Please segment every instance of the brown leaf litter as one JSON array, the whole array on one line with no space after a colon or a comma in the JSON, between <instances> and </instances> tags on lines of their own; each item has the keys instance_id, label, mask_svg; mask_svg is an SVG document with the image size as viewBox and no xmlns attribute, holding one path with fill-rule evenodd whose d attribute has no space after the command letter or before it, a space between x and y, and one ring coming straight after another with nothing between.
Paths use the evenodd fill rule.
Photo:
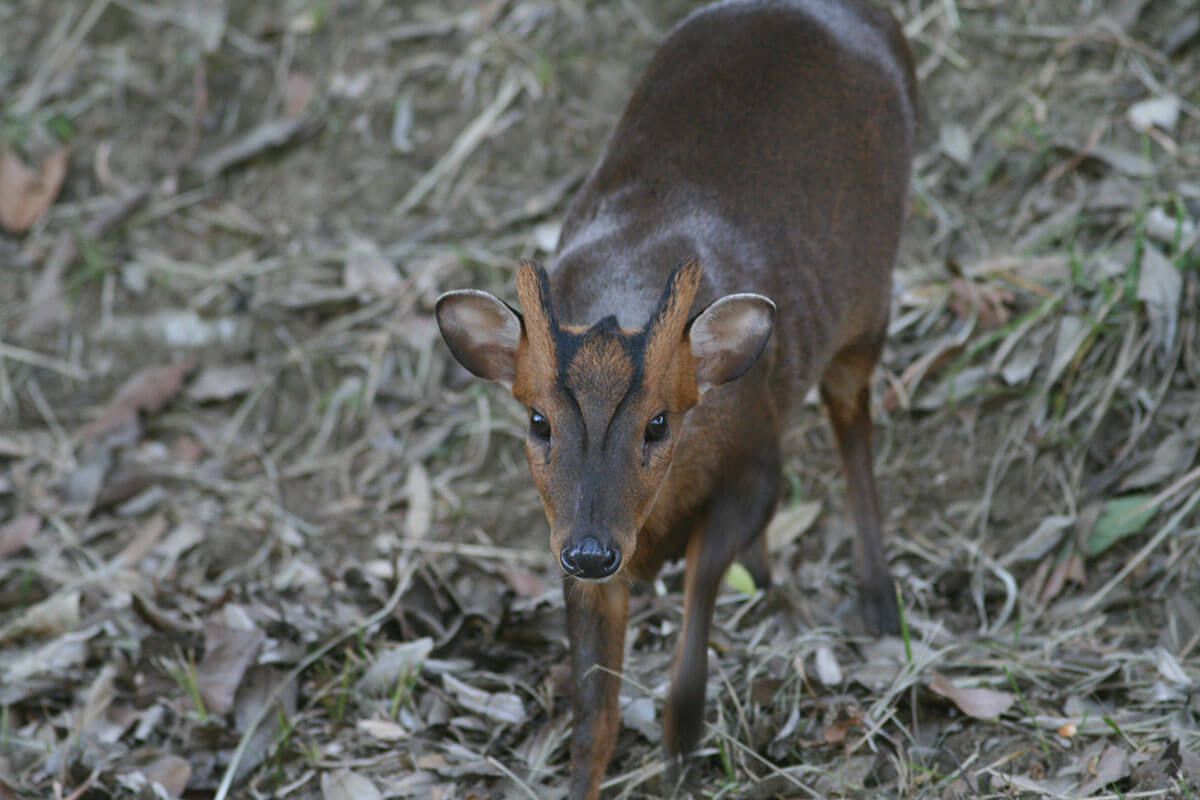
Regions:
<instances>
[{"instance_id":1,"label":"brown leaf litter","mask_svg":"<svg viewBox=\"0 0 1200 800\"><path fill-rule=\"evenodd\" d=\"M565 797L570 723L561 577L546 548L545 520L521 454L523 412L506 394L469 383L437 339L431 307L441 291L472 285L511 300L514 264L548 257L573 194L591 168L653 43L700 0L648 4L541 1L341 4L336 16L299 6L96 2L1 15L13 63L4 138L10 154L63 152L0 181L0 198L26 227L0 242L0 564L0 797ZM852 529L828 425L815 404L796 410L784 447L784 498L768 533L774 584L768 591L723 591L711 636L706 738L684 772L684 793L697 798L1187 797L1199 783L1200 507L1196 410L1200 405L1200 35L1200 17L1188 2L890 2L912 43L926 108L887 346L878 379L875 448L889 559L904 606L907 639L872 640L858 626ZM658 798L667 792L659 714L680 626L681 566L633 592L619 741L606 798Z\"/></svg>"},{"instance_id":2,"label":"brown leaf litter","mask_svg":"<svg viewBox=\"0 0 1200 800\"><path fill-rule=\"evenodd\" d=\"M78 438L84 440L102 436L125 424L136 421L139 412L153 413L161 409L180 389L185 378L196 363L190 358L177 363L163 366L145 368L134 375L125 382L97 418L79 431Z\"/></svg>"},{"instance_id":3,"label":"brown leaf litter","mask_svg":"<svg viewBox=\"0 0 1200 800\"><path fill-rule=\"evenodd\" d=\"M11 148L0 146L0 224L11 233L24 233L46 212L57 196L67 172L69 149L61 146L44 158L36 169L30 169Z\"/></svg>"}]
</instances>

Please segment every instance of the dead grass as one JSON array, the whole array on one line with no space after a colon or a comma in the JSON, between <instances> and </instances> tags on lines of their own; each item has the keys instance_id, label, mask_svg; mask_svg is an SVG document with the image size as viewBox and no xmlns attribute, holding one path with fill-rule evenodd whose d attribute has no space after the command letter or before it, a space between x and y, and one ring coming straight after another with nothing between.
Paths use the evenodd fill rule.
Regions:
<instances>
[{"instance_id":1,"label":"dead grass","mask_svg":"<svg viewBox=\"0 0 1200 800\"><path fill-rule=\"evenodd\" d=\"M508 297L518 259L546 256L571 193L595 158L652 44L694 4L541 0L163 5L130 0L0 5L2 145L32 171L65 144L70 164L61 190L0 174L4 222L29 219L27 233L0 233L0 464L0 797L562 797L566 771L565 644L557 571L545 552L544 520L520 456L518 412L511 400L466 378L437 341L429 310L440 290L473 285ZM864 637L854 616L850 534L826 424L813 404L798 412L787 443L790 493L771 531L779 585L765 593L723 595L714 632L708 735L683 788L694 797L1200 797L1200 321L1200 13L1187 1L917 0L893 4L913 43L924 88L925 126L898 280L892 337L878 384L878 465L909 636L889 642ZM676 567L634 597L623 728L606 797L664 797L658 711L681 615Z\"/></svg>"}]
</instances>

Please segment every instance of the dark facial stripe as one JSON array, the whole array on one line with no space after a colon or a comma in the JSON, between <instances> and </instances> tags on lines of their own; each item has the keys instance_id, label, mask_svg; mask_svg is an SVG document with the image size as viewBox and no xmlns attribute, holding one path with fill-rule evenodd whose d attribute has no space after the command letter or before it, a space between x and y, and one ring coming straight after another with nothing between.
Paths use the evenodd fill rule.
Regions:
<instances>
[{"instance_id":1,"label":"dark facial stripe","mask_svg":"<svg viewBox=\"0 0 1200 800\"><path fill-rule=\"evenodd\" d=\"M579 402L572 389L562 378L560 373L558 385L572 404L575 415L583 420L583 412ZM586 425L582 425L582 434L581 445L586 451L587 443L587 430Z\"/></svg>"},{"instance_id":2,"label":"dark facial stripe","mask_svg":"<svg viewBox=\"0 0 1200 800\"><path fill-rule=\"evenodd\" d=\"M602 445L606 447L608 443L609 436L613 423L620 417L632 398L637 395L642 385L644 374L641 361L634 361L635 366L634 373L631 380L629 388L618 404L605 430Z\"/></svg>"}]
</instances>

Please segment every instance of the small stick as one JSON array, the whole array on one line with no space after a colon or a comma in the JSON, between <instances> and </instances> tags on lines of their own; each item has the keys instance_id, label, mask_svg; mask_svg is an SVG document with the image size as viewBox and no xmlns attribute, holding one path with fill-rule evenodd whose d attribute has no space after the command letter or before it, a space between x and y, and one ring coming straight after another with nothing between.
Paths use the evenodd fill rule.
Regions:
<instances>
[{"instance_id":1,"label":"small stick","mask_svg":"<svg viewBox=\"0 0 1200 800\"><path fill-rule=\"evenodd\" d=\"M397 216L403 216L420 202L445 177L458 168L483 140L495 123L519 93L522 86L517 79L510 77L502 86L494 101L477 116L460 134L446 153L413 187L401 200L396 211Z\"/></svg>"},{"instance_id":2,"label":"small stick","mask_svg":"<svg viewBox=\"0 0 1200 800\"><path fill-rule=\"evenodd\" d=\"M76 380L85 380L88 375L87 371L69 362L28 349L6 344L0 341L0 360L11 360L50 370Z\"/></svg>"},{"instance_id":3,"label":"small stick","mask_svg":"<svg viewBox=\"0 0 1200 800\"><path fill-rule=\"evenodd\" d=\"M11 111L13 117L20 117L28 115L40 104L47 89L58 75L59 71L78 55L81 43L95 25L111 0L94 0L67 38L54 47L47 55L45 60L40 64ZM52 36L58 34L60 29L56 28Z\"/></svg>"},{"instance_id":4,"label":"small stick","mask_svg":"<svg viewBox=\"0 0 1200 800\"><path fill-rule=\"evenodd\" d=\"M311 118L307 114L293 119L274 119L261 123L235 142L196 160L192 166L206 180L214 178L225 170L266 150L281 146L287 143L306 127Z\"/></svg>"}]
</instances>

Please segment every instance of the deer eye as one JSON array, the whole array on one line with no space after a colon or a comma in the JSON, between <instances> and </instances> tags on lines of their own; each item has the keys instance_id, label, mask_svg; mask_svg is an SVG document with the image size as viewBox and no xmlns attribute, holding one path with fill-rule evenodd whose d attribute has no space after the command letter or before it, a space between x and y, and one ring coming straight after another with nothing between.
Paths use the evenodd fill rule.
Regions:
<instances>
[{"instance_id":1,"label":"deer eye","mask_svg":"<svg viewBox=\"0 0 1200 800\"><path fill-rule=\"evenodd\" d=\"M551 435L551 428L549 422L545 416L536 410L532 410L530 417L530 432L533 437L549 442Z\"/></svg>"},{"instance_id":2,"label":"deer eye","mask_svg":"<svg viewBox=\"0 0 1200 800\"><path fill-rule=\"evenodd\" d=\"M661 412L650 420L645 429L644 438L647 443L653 443L663 440L669 434L669 428L666 416L666 412Z\"/></svg>"}]
</instances>

